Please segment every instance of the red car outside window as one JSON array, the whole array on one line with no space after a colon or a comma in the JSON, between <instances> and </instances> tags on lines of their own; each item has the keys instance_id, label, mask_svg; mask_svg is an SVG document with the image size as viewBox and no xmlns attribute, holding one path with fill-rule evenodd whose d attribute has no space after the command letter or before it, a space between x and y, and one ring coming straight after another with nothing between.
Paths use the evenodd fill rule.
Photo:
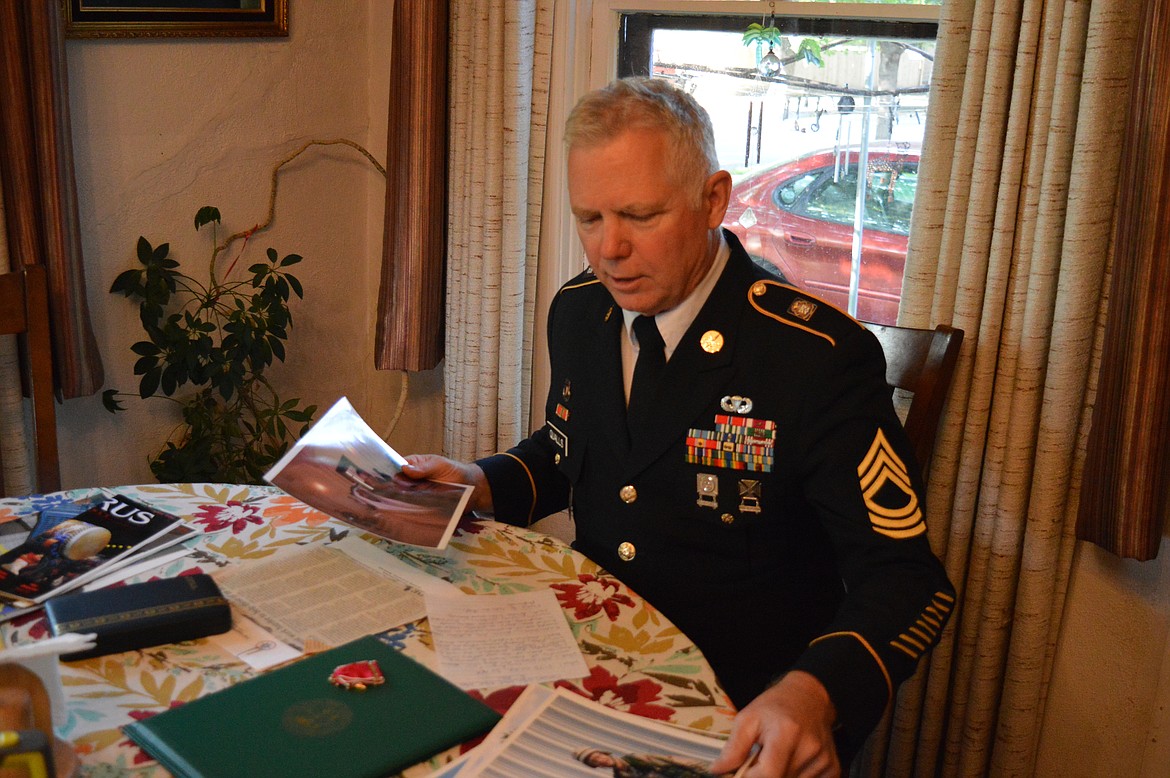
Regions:
<instances>
[{"instance_id":1,"label":"red car outside window","mask_svg":"<svg viewBox=\"0 0 1170 778\"><path fill-rule=\"evenodd\" d=\"M738 235L748 253L777 267L789 283L848 311L857 205L859 149L819 151L749 174L735 183L724 225ZM869 322L896 323L919 158L918 149L908 144L881 145L879 141L869 151L864 170L864 209L859 233L860 255L856 317Z\"/></svg>"}]
</instances>

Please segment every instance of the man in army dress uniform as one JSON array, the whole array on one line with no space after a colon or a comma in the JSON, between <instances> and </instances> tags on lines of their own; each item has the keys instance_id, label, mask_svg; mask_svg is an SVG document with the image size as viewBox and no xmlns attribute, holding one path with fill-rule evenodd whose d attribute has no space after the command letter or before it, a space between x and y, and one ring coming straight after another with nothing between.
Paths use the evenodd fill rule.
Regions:
<instances>
[{"instance_id":1,"label":"man in army dress uniform","mask_svg":"<svg viewBox=\"0 0 1170 778\"><path fill-rule=\"evenodd\" d=\"M431 455L410 456L405 475L475 484L472 507L521 525L570 506L579 549L656 606L701 648L740 713L714 772L734 770L760 746L747 776L836 775L868 735L922 655L936 643L955 601L952 588L926 540L921 472L891 404L880 344L861 324L828 304L787 285L752 262L732 233L721 230L732 181L718 166L709 118L693 99L661 81L630 78L589 94L575 107L566 127L569 197L590 269L563 286L550 307L548 330L552 378L544 426L509 451L467 465Z\"/></svg>"}]
</instances>

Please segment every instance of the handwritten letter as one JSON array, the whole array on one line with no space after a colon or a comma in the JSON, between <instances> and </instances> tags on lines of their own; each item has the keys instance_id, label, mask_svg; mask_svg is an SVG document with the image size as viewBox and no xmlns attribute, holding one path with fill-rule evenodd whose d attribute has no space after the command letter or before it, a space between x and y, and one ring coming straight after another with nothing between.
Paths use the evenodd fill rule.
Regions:
<instances>
[{"instance_id":1,"label":"handwritten letter","mask_svg":"<svg viewBox=\"0 0 1170 778\"><path fill-rule=\"evenodd\" d=\"M507 595L488 595L426 596L426 604L441 674L462 689L485 689L557 680L582 678L588 674L586 664L552 590L544 590Z\"/></svg>"}]
</instances>

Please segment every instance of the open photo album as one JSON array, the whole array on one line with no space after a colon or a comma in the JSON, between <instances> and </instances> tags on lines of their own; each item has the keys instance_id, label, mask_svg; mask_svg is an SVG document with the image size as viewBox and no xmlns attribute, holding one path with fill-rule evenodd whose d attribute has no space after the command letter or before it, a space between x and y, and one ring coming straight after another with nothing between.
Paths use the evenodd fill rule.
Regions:
<instances>
[{"instance_id":1,"label":"open photo album","mask_svg":"<svg viewBox=\"0 0 1170 778\"><path fill-rule=\"evenodd\" d=\"M371 428L343 396L328 410L263 478L306 504L358 529L391 541L438 549L445 548L470 499L472 487L460 484L412 480L400 473L406 461Z\"/></svg>"}]
</instances>

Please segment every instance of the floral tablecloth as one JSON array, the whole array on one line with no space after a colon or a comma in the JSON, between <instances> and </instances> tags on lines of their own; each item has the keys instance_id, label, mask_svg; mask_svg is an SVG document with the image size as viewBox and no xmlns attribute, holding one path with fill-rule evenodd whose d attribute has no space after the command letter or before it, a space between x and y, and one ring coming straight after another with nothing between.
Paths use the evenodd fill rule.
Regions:
<instances>
[{"instance_id":1,"label":"floral tablecloth","mask_svg":"<svg viewBox=\"0 0 1170 778\"><path fill-rule=\"evenodd\" d=\"M555 591L591 672L586 678L557 683L613 708L712 733L726 734L735 712L698 649L663 616L590 560L548 535L494 522L466 518L442 553L365 537L407 563L448 580L467 593L505 594L547 587ZM74 744L86 776L154 776L167 774L124 735L119 728L250 677L254 671L208 639L204 639L62 664L61 672L67 698L67 720L56 733ZM330 544L355 531L274 488L217 484L175 484L120 487L112 490L176 514L205 533L190 554L150 573L146 577L165 577L194 572L214 573L221 568L267 558L286 545ZM80 489L27 498L0 499L0 522L36 513L54 505L79 500L99 490ZM409 656L435 669L436 664L426 619L385 633ZM4 624L2 635L7 646L48 636L47 626L39 611ZM523 687L472 691L501 713L517 698ZM430 766L419 766L409 774L425 774ZM432 765L454 755L449 753L432 761Z\"/></svg>"}]
</instances>

